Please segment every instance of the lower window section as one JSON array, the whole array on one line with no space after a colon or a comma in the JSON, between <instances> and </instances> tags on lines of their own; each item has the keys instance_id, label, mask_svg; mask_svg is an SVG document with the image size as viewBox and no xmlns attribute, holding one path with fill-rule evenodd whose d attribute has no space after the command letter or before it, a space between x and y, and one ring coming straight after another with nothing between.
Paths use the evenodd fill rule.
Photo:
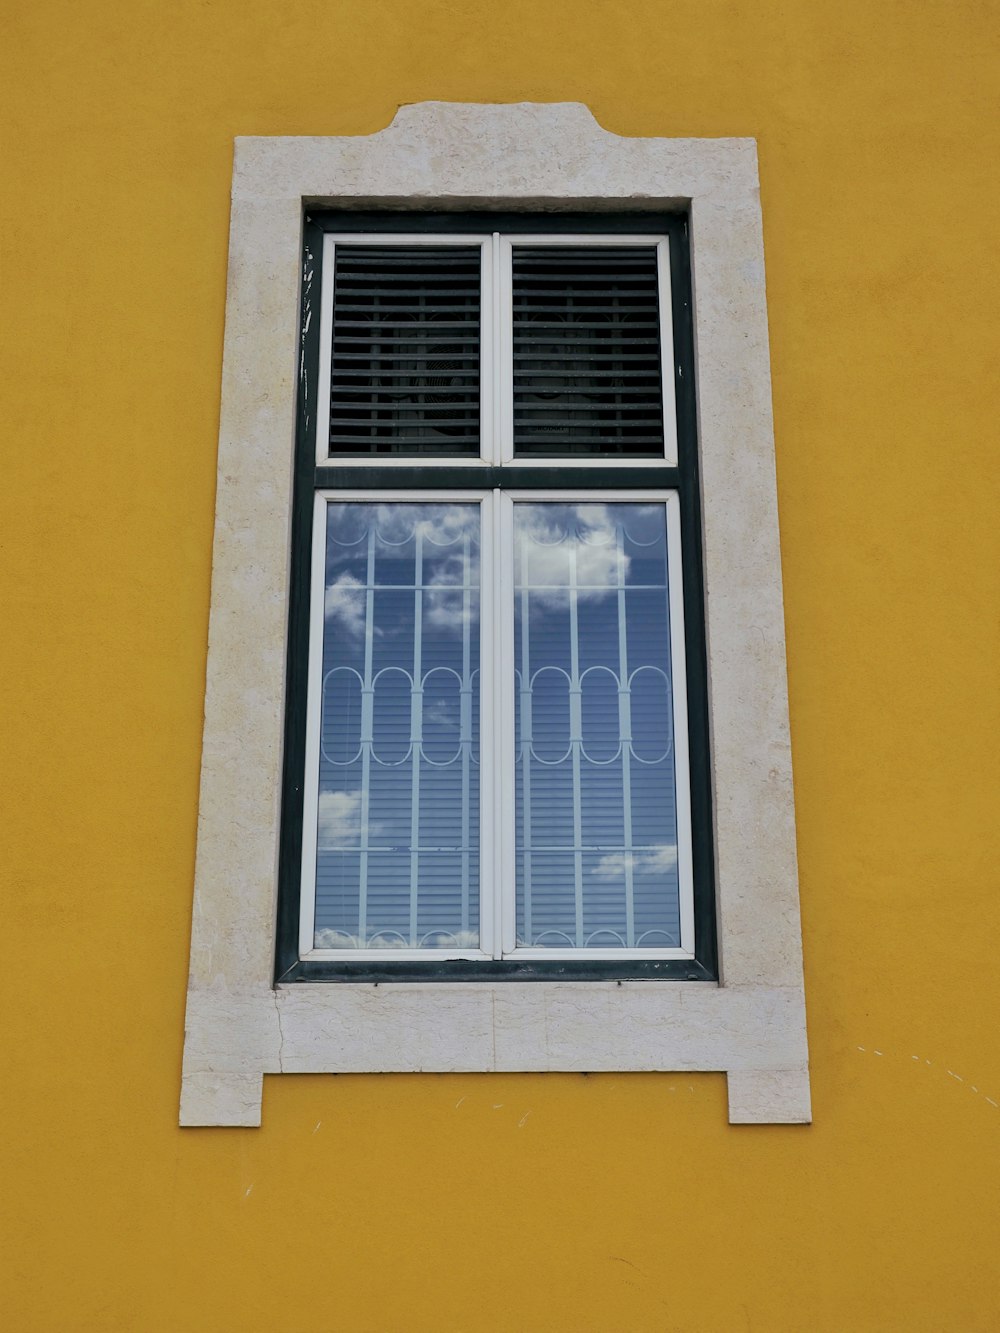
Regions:
<instances>
[{"instance_id":1,"label":"lower window section","mask_svg":"<svg viewBox=\"0 0 1000 1333\"><path fill-rule=\"evenodd\" d=\"M492 492L416 501L395 496L318 496L315 527L300 941L302 959L364 963L472 961L681 960L695 956L679 525L676 495L554 496Z\"/></svg>"}]
</instances>

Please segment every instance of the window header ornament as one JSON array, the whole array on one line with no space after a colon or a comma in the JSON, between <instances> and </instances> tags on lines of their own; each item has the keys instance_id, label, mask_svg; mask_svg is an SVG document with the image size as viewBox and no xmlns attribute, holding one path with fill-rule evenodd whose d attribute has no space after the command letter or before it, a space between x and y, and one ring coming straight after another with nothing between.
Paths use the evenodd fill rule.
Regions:
<instances>
[{"instance_id":1,"label":"window header ornament","mask_svg":"<svg viewBox=\"0 0 1000 1333\"><path fill-rule=\"evenodd\" d=\"M810 1118L761 226L755 143L747 139L628 139L606 132L581 104L474 105L426 103L401 108L391 126L375 135L339 138L240 138L235 153L205 728L181 1118L186 1125L259 1125L264 1073L299 1072L610 1070L724 1071L728 1076L731 1122L805 1122ZM302 255L302 210L308 207L564 211L682 208L689 218L693 275L718 905L720 982L572 982L572 1001L561 982L384 986L374 1007L367 987L308 983L272 988L292 470L300 329L319 314L309 255Z\"/></svg>"}]
</instances>

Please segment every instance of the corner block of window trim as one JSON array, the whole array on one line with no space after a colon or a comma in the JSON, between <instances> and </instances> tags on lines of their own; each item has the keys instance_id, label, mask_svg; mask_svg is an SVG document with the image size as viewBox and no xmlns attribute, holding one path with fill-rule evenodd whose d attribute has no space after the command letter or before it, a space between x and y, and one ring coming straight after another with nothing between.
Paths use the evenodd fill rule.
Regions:
<instances>
[{"instance_id":1,"label":"corner block of window trim","mask_svg":"<svg viewBox=\"0 0 1000 1333\"><path fill-rule=\"evenodd\" d=\"M184 1125L258 1125L263 1073L302 1072L617 1070L727 1072L733 1123L808 1122L810 1114L761 218L755 142L747 139L628 139L609 133L580 104L424 104L402 107L390 127L369 137L238 138L235 156L201 792L181 1115ZM302 254L302 208L521 209L525 211L683 208L689 216L694 293L720 982L524 982L273 985L292 463L302 283L307 311L314 296Z\"/></svg>"}]
</instances>

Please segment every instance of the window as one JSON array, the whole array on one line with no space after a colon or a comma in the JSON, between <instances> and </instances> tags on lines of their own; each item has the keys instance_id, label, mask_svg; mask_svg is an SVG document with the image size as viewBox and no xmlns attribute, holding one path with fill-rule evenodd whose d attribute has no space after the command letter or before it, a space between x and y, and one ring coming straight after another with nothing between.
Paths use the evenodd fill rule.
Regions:
<instances>
[{"instance_id":1,"label":"window","mask_svg":"<svg viewBox=\"0 0 1000 1333\"><path fill-rule=\"evenodd\" d=\"M752 141L624 140L600 130L580 106L424 106L403 108L389 130L361 139L246 139L236 145L199 833L181 1112L182 1124L259 1124L264 1073L438 1070L718 1070L728 1074L731 1121L806 1121L809 1109L759 201ZM315 375L329 364L332 382L317 395ZM654 270L658 320L648 320ZM334 441L320 456L301 442ZM641 294L625 299L625 272Z\"/></svg>"},{"instance_id":2,"label":"window","mask_svg":"<svg viewBox=\"0 0 1000 1333\"><path fill-rule=\"evenodd\" d=\"M693 737L701 754L707 747L701 641L686 225L683 215L560 218L342 214L308 216L304 243L322 295L318 335L308 346L304 385L316 386L299 434L303 491L296 508L302 550L311 539L310 597L292 600L303 622L291 625L290 678L306 677L290 695L283 893L289 899L278 944L277 980L666 977L714 978L714 925L707 786L692 804L686 638L693 639ZM686 626L682 572L686 545L696 591ZM688 437L678 449L676 380ZM700 844L696 881L693 826ZM360 464L365 487L351 484Z\"/></svg>"}]
</instances>

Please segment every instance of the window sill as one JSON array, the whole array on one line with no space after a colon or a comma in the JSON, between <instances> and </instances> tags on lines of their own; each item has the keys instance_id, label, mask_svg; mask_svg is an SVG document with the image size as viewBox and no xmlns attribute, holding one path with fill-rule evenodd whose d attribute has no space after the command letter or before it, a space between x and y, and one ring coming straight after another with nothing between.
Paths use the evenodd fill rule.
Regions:
<instances>
[{"instance_id":1,"label":"window sill","mask_svg":"<svg viewBox=\"0 0 1000 1333\"><path fill-rule=\"evenodd\" d=\"M205 993L189 1010L187 1084L181 1124L259 1125L263 1073L461 1072L572 1072L727 1071L730 1122L803 1122L810 1116L801 988L721 987L715 982L678 982L659 985L637 981L563 982L396 983L341 986L307 982L240 996Z\"/></svg>"}]
</instances>

